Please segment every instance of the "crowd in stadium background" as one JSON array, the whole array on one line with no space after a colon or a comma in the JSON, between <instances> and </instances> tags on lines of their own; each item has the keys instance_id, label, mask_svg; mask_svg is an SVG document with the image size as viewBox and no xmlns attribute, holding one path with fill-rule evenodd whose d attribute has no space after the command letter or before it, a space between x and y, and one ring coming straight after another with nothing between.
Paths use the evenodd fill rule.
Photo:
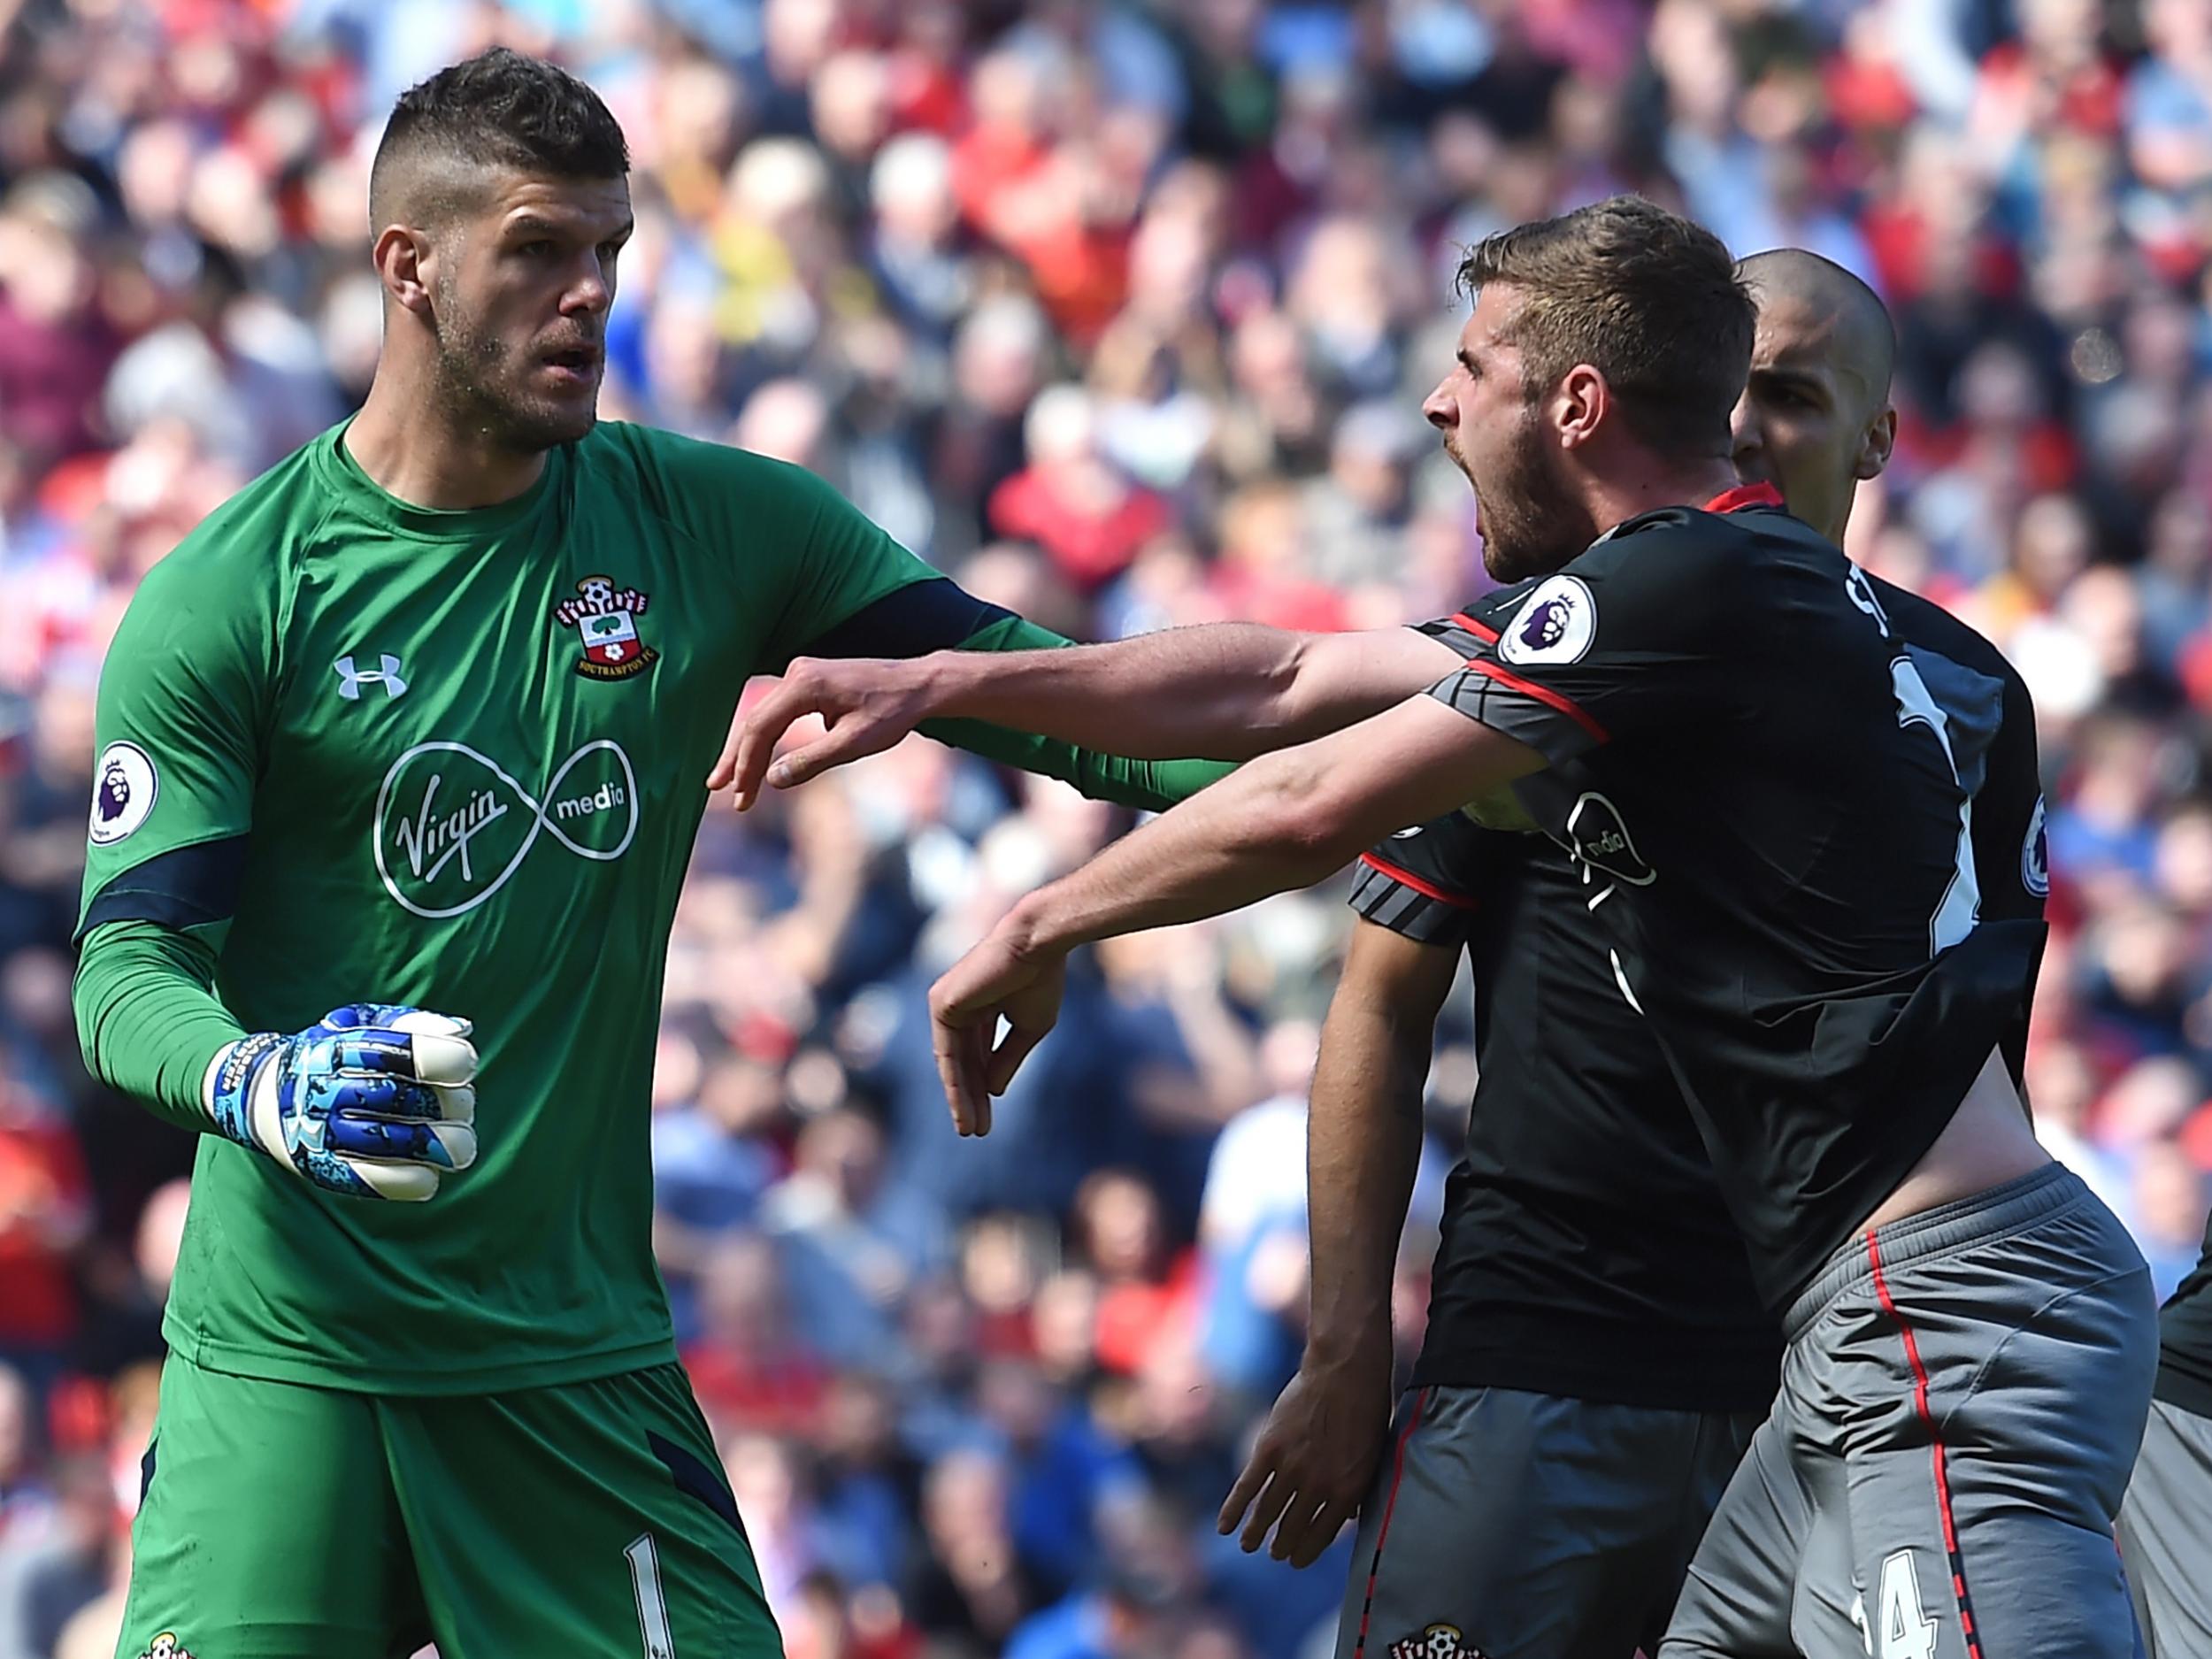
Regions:
<instances>
[{"instance_id":1,"label":"crowd in stadium background","mask_svg":"<svg viewBox=\"0 0 2212 1659\"><path fill-rule=\"evenodd\" d=\"M1461 247L1491 230L1630 188L1687 209L1740 252L1805 245L1873 282L1901 332L1897 458L1861 495L1850 552L1955 609L2005 648L2034 691L2049 802L2053 925L2028 1077L2041 1134L2126 1220L2167 1292L2198 1254L2212 1161L2212 0L0 0L0 1659L111 1653L190 1141L87 1079L67 1003L100 660L135 580L213 504L356 403L375 360L379 287L365 258L365 177L381 111L411 81L495 39L560 58L602 90L629 133L639 227L611 322L603 411L801 461L969 589L1079 639L1230 617L1306 627L1379 626L1451 611L1484 586L1469 495L1417 415L1462 318L1448 285ZM1094 851L1126 817L918 740L751 814L710 810L672 947L655 1088L659 1249L683 1341L794 1658L1233 1659L1304 1653L1333 1625L1347 1546L1304 1574L1240 1553L1210 1525L1256 1417L1295 1365L1303 1297L1303 1084L1348 918L1340 885L1090 952L1062 1024L979 1142L955 1142L929 1052L926 987L1014 897ZM1403 1254L1396 1319L1409 1357L1420 1331L1426 1234L1473 1072L1465 999L1440 1035L1428 1172Z\"/></svg>"}]
</instances>

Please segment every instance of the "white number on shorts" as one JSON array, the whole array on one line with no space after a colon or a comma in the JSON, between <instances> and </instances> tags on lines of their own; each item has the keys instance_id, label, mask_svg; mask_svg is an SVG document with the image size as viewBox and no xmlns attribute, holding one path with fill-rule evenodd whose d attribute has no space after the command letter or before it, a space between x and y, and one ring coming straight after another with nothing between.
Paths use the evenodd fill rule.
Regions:
<instances>
[{"instance_id":1,"label":"white number on shorts","mask_svg":"<svg viewBox=\"0 0 2212 1659\"><path fill-rule=\"evenodd\" d=\"M656 1546L649 1532L634 1540L625 1550L633 1582L643 1643L644 1659L674 1659L674 1649Z\"/></svg>"},{"instance_id":2,"label":"white number on shorts","mask_svg":"<svg viewBox=\"0 0 2212 1659\"><path fill-rule=\"evenodd\" d=\"M1883 1562L1878 1599L1880 1636L1878 1659L1933 1659L1938 1645L1938 1624L1924 1614L1913 1552L1902 1549L1887 1556ZM1862 1621L1862 1635L1869 1634ZM1876 1651L1870 1640L1869 1653Z\"/></svg>"}]
</instances>

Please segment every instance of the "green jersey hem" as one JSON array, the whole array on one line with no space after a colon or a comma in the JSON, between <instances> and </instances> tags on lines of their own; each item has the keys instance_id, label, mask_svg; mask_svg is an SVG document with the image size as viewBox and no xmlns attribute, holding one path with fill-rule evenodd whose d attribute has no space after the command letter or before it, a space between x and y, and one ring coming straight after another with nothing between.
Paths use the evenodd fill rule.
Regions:
<instances>
[{"instance_id":1,"label":"green jersey hem","mask_svg":"<svg viewBox=\"0 0 2212 1659\"><path fill-rule=\"evenodd\" d=\"M418 1369L391 1370L251 1348L204 1336L174 1314L164 1314L163 1334L173 1352L202 1370L251 1379L339 1391L397 1397L475 1396L569 1385L680 1361L672 1335L561 1358L429 1372Z\"/></svg>"}]
</instances>

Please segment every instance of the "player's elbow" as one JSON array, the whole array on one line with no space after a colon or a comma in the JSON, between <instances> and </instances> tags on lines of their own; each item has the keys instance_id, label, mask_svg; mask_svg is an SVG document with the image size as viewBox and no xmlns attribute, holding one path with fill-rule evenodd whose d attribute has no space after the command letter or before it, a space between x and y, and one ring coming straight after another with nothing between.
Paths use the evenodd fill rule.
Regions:
<instances>
[{"instance_id":1,"label":"player's elbow","mask_svg":"<svg viewBox=\"0 0 2212 1659\"><path fill-rule=\"evenodd\" d=\"M1358 835L1356 799L1332 786L1326 772L1302 753L1286 752L1255 762L1247 771L1261 770L1265 791L1262 811L1254 819L1254 838L1271 854L1292 864L1310 880L1321 879L1354 857L1365 843Z\"/></svg>"},{"instance_id":2,"label":"player's elbow","mask_svg":"<svg viewBox=\"0 0 2212 1659\"><path fill-rule=\"evenodd\" d=\"M101 999L95 993L81 966L73 981L71 998L73 1018L81 1057L88 1073L102 1085L113 1087L113 1079L106 1074L97 1038Z\"/></svg>"}]
</instances>

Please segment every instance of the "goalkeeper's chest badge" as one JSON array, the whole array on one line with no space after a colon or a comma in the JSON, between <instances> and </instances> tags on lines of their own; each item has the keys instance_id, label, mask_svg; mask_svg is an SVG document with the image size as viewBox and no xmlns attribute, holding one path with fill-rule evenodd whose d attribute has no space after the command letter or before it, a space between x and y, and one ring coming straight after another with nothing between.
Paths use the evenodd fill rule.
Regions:
<instances>
[{"instance_id":1,"label":"goalkeeper's chest badge","mask_svg":"<svg viewBox=\"0 0 2212 1659\"><path fill-rule=\"evenodd\" d=\"M1391 1659L1485 1659L1485 1655L1478 1649L1469 1645L1457 1627L1443 1623L1432 1623L1420 1632L1392 1644L1387 1651Z\"/></svg>"},{"instance_id":2,"label":"goalkeeper's chest badge","mask_svg":"<svg viewBox=\"0 0 2212 1659\"><path fill-rule=\"evenodd\" d=\"M174 1632L164 1631L154 1637L144 1652L137 1659L194 1659Z\"/></svg>"},{"instance_id":3,"label":"goalkeeper's chest badge","mask_svg":"<svg viewBox=\"0 0 2212 1659\"><path fill-rule=\"evenodd\" d=\"M556 626L561 629L576 628L580 637L583 657L575 664L576 673L593 680L626 680L649 668L660 654L640 637L639 619L649 608L649 595L634 588L618 588L612 578L592 574L577 582L577 596L556 605L553 614Z\"/></svg>"}]
</instances>

